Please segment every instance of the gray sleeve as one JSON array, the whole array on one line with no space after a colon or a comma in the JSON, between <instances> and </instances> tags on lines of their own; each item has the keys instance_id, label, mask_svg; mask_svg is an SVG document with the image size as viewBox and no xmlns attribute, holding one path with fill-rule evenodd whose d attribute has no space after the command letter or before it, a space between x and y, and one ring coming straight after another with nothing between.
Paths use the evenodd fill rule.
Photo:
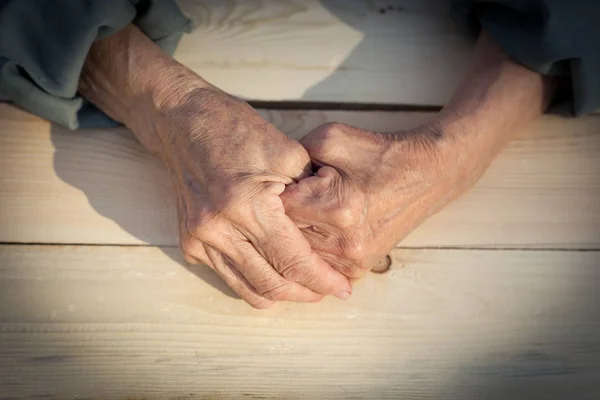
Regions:
<instances>
[{"instance_id":1,"label":"gray sleeve","mask_svg":"<svg viewBox=\"0 0 600 400\"><path fill-rule=\"evenodd\" d=\"M559 89L549 111L578 116L592 112L600 107L600 0L472 0L470 1L454 1L453 10L458 17L467 24L475 35L483 28L516 62L542 74L562 77Z\"/></svg>"},{"instance_id":2,"label":"gray sleeve","mask_svg":"<svg viewBox=\"0 0 600 400\"><path fill-rule=\"evenodd\" d=\"M77 95L78 80L87 54L94 41L108 37L133 22L152 40L171 54L183 33L191 29L191 22L181 13L174 0L0 0L0 99L7 100L41 117L70 128L113 126L117 124L92 105Z\"/></svg>"}]
</instances>

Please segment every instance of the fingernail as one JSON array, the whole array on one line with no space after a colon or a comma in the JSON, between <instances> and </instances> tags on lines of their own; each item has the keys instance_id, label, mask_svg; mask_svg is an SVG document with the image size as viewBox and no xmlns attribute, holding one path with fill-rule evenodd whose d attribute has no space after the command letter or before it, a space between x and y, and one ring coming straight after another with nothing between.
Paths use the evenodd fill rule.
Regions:
<instances>
[{"instance_id":1,"label":"fingernail","mask_svg":"<svg viewBox=\"0 0 600 400\"><path fill-rule=\"evenodd\" d=\"M351 295L351 293L349 292L342 292L335 295L336 297L342 300L347 300Z\"/></svg>"}]
</instances>

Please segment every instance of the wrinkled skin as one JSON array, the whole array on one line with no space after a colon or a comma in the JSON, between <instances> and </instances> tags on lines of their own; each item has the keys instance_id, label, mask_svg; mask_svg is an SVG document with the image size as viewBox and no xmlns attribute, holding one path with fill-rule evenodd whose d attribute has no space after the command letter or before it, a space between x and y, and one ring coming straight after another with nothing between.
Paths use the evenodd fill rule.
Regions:
<instances>
[{"instance_id":1,"label":"wrinkled skin","mask_svg":"<svg viewBox=\"0 0 600 400\"><path fill-rule=\"evenodd\" d=\"M409 131L390 134L379 134L340 124L328 124L316 129L303 140L304 147L288 138L263 119L247 104L224 93L164 53L134 25L129 25L116 34L94 43L86 59L78 87L79 93L114 119L123 122L149 151L161 157L171 172L177 192L182 249L188 262L206 262L245 300L255 307L264 308L278 300L317 301L328 293L346 299L352 291L347 277L356 278L371 268L401 239L420 223L474 183L493 159L521 127L538 117L550 102L556 83L514 62L485 33L481 34L465 78L437 118L438 122ZM317 174L311 177L310 158L318 168Z\"/></svg>"},{"instance_id":2,"label":"wrinkled skin","mask_svg":"<svg viewBox=\"0 0 600 400\"><path fill-rule=\"evenodd\" d=\"M310 159L304 148L297 142L287 137L262 118L247 104L216 89L206 88L190 94L183 104L170 112L160 126L163 145L161 153L172 174L177 191L180 226L180 240L182 250L188 262L204 262L216 271L234 291L254 307L263 308L282 300L305 302L319 301L325 295L333 294L343 298L350 294L351 287L347 279L328 265L314 252L299 230L286 214L280 196L286 186L306 177L310 170Z\"/></svg>"},{"instance_id":3,"label":"wrinkled skin","mask_svg":"<svg viewBox=\"0 0 600 400\"><path fill-rule=\"evenodd\" d=\"M282 196L287 214L298 224L313 249L331 265L348 277L358 278L368 271L400 241L424 220L469 187L480 175L473 169L460 169L460 163L451 163L446 155L452 146L438 130L426 127L410 131L394 133L375 133L339 123L330 123L315 129L301 140L318 170L315 175L288 186Z\"/></svg>"},{"instance_id":4,"label":"wrinkled skin","mask_svg":"<svg viewBox=\"0 0 600 400\"><path fill-rule=\"evenodd\" d=\"M221 91L164 53L134 26L130 25L115 35L95 43L87 57L79 83L79 92L114 119L123 122L149 151L160 157L171 172L178 201L181 248L188 262L204 262L214 269L236 293L254 307L266 308L276 301L314 302L330 294L346 299L352 291L348 279L323 261L311 248L297 227L285 214L280 195L288 185L310 174L310 159L306 151L297 141L290 139L261 117L246 103Z\"/></svg>"}]
</instances>

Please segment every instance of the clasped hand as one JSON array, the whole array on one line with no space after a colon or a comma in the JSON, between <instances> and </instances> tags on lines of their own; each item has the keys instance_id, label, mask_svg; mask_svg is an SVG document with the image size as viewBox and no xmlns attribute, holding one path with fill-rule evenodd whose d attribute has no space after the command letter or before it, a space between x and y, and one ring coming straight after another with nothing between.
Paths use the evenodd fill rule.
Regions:
<instances>
[{"instance_id":1,"label":"clasped hand","mask_svg":"<svg viewBox=\"0 0 600 400\"><path fill-rule=\"evenodd\" d=\"M242 298L255 308L265 308L277 301L315 302L327 295L348 299L352 290L350 280L359 277L369 270L421 221L449 199L451 181L437 148L438 135L428 130L390 134L379 134L340 124L326 124L314 130L299 143L287 137L262 118L246 103L209 86L190 93L185 101L164 116L158 136L162 138L160 154L171 172L177 191L181 248L188 263L207 263ZM311 165L319 169L313 176Z\"/></svg>"},{"instance_id":2,"label":"clasped hand","mask_svg":"<svg viewBox=\"0 0 600 400\"><path fill-rule=\"evenodd\" d=\"M242 298L256 308L265 308L277 301L315 302L330 294L346 300L353 290L350 281L360 277L418 225L472 185L519 129L542 114L550 101L558 83L514 62L484 33L480 36L465 79L435 120L416 129L380 134L334 122L314 129L299 143L289 138L259 116L248 104L219 90L165 54L132 24L117 34L95 43L87 57L77 90L115 120L125 123L148 150L159 156L170 170L177 193L181 248L188 262L208 264Z\"/></svg>"}]
</instances>

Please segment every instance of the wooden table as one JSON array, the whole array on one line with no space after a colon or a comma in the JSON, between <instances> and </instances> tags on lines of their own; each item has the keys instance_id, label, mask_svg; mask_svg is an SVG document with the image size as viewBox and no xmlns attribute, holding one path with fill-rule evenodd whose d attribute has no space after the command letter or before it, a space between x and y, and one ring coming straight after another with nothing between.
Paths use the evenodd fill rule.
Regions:
<instances>
[{"instance_id":1,"label":"wooden table","mask_svg":"<svg viewBox=\"0 0 600 400\"><path fill-rule=\"evenodd\" d=\"M256 398L338 399L382 398L455 399L596 399L600 391L600 115L573 120L548 116L521 134L472 190L421 226L392 252L393 266L387 274L371 274L357 284L351 301L325 300L319 304L279 304L266 311L253 310L236 298L207 267L186 265L178 251L174 199L167 173L125 129L71 132L5 104L0 110L0 398L76 399ZM427 120L448 99L467 61L471 43L447 17L445 1L335 1L331 0L187 1L180 2L200 27L181 42L176 57L215 84L260 106L263 116L297 139L321 122L340 121L375 130L408 128Z\"/></svg>"}]
</instances>

